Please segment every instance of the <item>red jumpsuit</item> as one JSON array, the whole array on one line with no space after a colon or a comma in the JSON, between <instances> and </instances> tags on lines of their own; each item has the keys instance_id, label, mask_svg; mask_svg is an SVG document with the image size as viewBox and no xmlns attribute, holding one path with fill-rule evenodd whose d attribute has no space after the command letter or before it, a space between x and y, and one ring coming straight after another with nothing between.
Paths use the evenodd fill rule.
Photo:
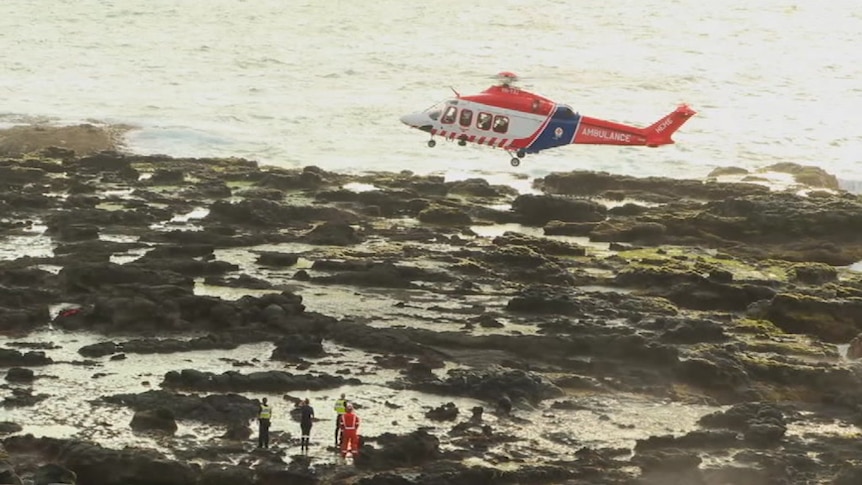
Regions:
<instances>
[{"instance_id":1,"label":"red jumpsuit","mask_svg":"<svg viewBox=\"0 0 862 485\"><path fill-rule=\"evenodd\" d=\"M359 452L358 439L358 429L360 422L359 417L354 413L352 409L348 409L342 416L341 425L342 432L341 451L342 456L346 457L349 449L351 454L355 456Z\"/></svg>"}]
</instances>

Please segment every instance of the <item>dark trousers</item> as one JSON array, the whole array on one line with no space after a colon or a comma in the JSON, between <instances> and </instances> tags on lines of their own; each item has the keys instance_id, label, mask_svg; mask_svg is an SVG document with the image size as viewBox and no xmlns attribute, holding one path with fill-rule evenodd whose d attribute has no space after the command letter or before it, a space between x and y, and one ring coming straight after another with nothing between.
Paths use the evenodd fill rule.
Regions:
<instances>
[{"instance_id":1,"label":"dark trousers","mask_svg":"<svg viewBox=\"0 0 862 485\"><path fill-rule=\"evenodd\" d=\"M308 449L309 444L310 440L310 433L312 426L312 422L300 422L301 430L301 447L304 449Z\"/></svg>"},{"instance_id":2,"label":"dark trousers","mask_svg":"<svg viewBox=\"0 0 862 485\"><path fill-rule=\"evenodd\" d=\"M259 419L259 441L258 448L268 448L269 444L269 437L270 419Z\"/></svg>"},{"instance_id":3,"label":"dark trousers","mask_svg":"<svg viewBox=\"0 0 862 485\"><path fill-rule=\"evenodd\" d=\"M336 447L341 445L342 431L341 429L342 415L338 414L336 419L335 428L335 443Z\"/></svg>"}]
</instances>

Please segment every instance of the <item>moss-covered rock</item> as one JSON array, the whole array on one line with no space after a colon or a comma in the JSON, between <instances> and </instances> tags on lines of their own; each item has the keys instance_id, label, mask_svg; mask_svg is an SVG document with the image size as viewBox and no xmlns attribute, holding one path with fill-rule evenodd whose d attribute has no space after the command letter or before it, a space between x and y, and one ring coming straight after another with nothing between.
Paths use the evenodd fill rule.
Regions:
<instances>
[{"instance_id":1,"label":"moss-covered rock","mask_svg":"<svg viewBox=\"0 0 862 485\"><path fill-rule=\"evenodd\" d=\"M862 298L851 298L830 300L806 295L782 293L775 296L769 304L763 311L763 317L769 320L784 331L792 333L804 333L814 335L828 342L837 343L846 343L856 336L862 328Z\"/></svg>"}]
</instances>

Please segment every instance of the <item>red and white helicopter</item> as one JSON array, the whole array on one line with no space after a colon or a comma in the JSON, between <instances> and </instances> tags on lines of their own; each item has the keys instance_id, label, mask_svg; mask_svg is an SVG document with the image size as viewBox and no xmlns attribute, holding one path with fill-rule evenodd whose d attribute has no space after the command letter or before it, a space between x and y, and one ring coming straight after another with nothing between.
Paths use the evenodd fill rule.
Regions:
<instances>
[{"instance_id":1,"label":"red and white helicopter","mask_svg":"<svg viewBox=\"0 0 862 485\"><path fill-rule=\"evenodd\" d=\"M630 145L654 147L674 143L670 136L697 112L684 104L648 127L642 128L580 115L568 106L512 86L519 79L513 72L502 72L496 75L499 83L478 94L463 96L455 92L456 97L438 104L424 111L401 116L401 121L408 126L430 133L429 147L435 147L434 135L463 145L469 142L506 150L512 156L511 165L517 167L525 156L547 149L570 144Z\"/></svg>"}]
</instances>

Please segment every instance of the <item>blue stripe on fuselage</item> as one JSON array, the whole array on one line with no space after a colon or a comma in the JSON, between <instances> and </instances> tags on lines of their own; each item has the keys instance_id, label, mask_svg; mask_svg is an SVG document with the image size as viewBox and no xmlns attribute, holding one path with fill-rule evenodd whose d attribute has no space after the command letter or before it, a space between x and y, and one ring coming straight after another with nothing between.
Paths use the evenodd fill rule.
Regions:
<instances>
[{"instance_id":1,"label":"blue stripe on fuselage","mask_svg":"<svg viewBox=\"0 0 862 485\"><path fill-rule=\"evenodd\" d=\"M570 144L573 140L581 118L579 114L573 112L571 108L567 106L558 104L555 108L554 112L550 120L539 135L525 150L528 153L538 153L539 151L564 145Z\"/></svg>"}]
</instances>

